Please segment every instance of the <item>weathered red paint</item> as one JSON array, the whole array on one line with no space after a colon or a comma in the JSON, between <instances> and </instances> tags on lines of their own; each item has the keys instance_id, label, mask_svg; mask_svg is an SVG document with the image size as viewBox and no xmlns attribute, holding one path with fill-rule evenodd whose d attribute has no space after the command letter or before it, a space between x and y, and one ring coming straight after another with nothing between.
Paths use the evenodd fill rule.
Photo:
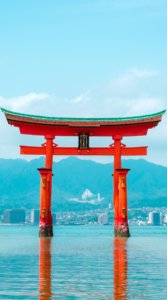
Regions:
<instances>
[{"instance_id":1,"label":"weathered red paint","mask_svg":"<svg viewBox=\"0 0 167 300\"><path fill-rule=\"evenodd\" d=\"M51 203L51 183L52 169L43 168L39 168L38 170L41 176L40 195L40 212L39 231L39 235L42 236L53 236L52 226L52 222Z\"/></svg>"},{"instance_id":2,"label":"weathered red paint","mask_svg":"<svg viewBox=\"0 0 167 300\"><path fill-rule=\"evenodd\" d=\"M128 224L128 217L127 198L127 182L126 178L127 174L129 171L129 169L121 168L117 168L115 171L118 177L118 189L117 208L117 212L115 220L114 228L115 232L115 236L124 237L128 237L130 236Z\"/></svg>"}]
</instances>

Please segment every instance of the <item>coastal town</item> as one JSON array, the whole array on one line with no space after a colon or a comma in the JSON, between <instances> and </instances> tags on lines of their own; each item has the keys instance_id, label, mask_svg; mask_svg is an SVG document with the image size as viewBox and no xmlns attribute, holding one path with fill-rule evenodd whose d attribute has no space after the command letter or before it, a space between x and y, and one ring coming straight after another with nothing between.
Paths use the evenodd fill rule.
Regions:
<instances>
[{"instance_id":1,"label":"coastal town","mask_svg":"<svg viewBox=\"0 0 167 300\"><path fill-rule=\"evenodd\" d=\"M105 209L97 209L86 211L65 211L53 212L53 224L58 226L61 225L113 225L114 216L113 211L110 204L109 207ZM129 225L134 226L147 226L151 225L156 226L167 226L167 208L156 208L144 207L142 208L133 208L128 210L129 221ZM0 217L0 225L10 224L13 225L19 224L22 225L39 225L39 209L33 209L29 210L24 208L16 208L14 209L8 209L4 210Z\"/></svg>"}]
</instances>

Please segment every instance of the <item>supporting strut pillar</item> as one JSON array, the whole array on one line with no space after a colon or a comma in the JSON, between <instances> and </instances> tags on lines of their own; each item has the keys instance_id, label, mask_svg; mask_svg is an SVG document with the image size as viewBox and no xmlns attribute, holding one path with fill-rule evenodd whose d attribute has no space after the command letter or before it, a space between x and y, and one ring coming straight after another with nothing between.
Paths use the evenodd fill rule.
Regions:
<instances>
[{"instance_id":1,"label":"supporting strut pillar","mask_svg":"<svg viewBox=\"0 0 167 300\"><path fill-rule=\"evenodd\" d=\"M46 155L45 168L42 168L38 169L40 173L41 177L41 186L40 207L40 217L39 232L39 236L42 237L52 237L53 235L52 213L51 211L52 189L52 178L53 152L53 146L54 146L53 142L54 136L50 135L46 135L48 136L45 136L46 142L45 146L46 148Z\"/></svg>"},{"instance_id":2,"label":"supporting strut pillar","mask_svg":"<svg viewBox=\"0 0 167 300\"><path fill-rule=\"evenodd\" d=\"M129 170L129 169L118 168L116 171L118 175L118 201L117 205L118 209L118 214L116 217L114 227L114 232L116 237L130 237L130 235L128 223L128 219L127 198L127 189L126 176Z\"/></svg>"},{"instance_id":3,"label":"supporting strut pillar","mask_svg":"<svg viewBox=\"0 0 167 300\"><path fill-rule=\"evenodd\" d=\"M42 237L52 237L53 235L52 219L51 208L51 198L50 187L52 174L52 170L51 169L43 168L39 168L38 170L41 176L40 195L40 215L39 232L39 236Z\"/></svg>"},{"instance_id":4,"label":"supporting strut pillar","mask_svg":"<svg viewBox=\"0 0 167 300\"><path fill-rule=\"evenodd\" d=\"M116 224L118 221L119 209L118 205L119 201L119 191L118 187L119 177L118 173L116 170L119 168L121 168L121 137L119 136L115 136L114 138L113 136L114 142L114 164L113 181L113 199L114 217L114 226L116 226Z\"/></svg>"}]
</instances>

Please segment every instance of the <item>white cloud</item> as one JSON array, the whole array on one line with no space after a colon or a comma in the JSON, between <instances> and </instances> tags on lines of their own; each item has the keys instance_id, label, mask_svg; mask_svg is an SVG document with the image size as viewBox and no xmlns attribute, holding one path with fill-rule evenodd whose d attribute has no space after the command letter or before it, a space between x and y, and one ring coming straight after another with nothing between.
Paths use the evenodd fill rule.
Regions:
<instances>
[{"instance_id":1,"label":"white cloud","mask_svg":"<svg viewBox=\"0 0 167 300\"><path fill-rule=\"evenodd\" d=\"M141 68L143 69L137 67L132 69L131 69L129 73L133 76L139 78L149 78L157 75L157 72L153 70L150 70L145 68Z\"/></svg>"},{"instance_id":2,"label":"white cloud","mask_svg":"<svg viewBox=\"0 0 167 300\"><path fill-rule=\"evenodd\" d=\"M77 104L78 103L82 102L86 102L90 100L89 93L91 92L88 91L86 92L85 92L81 94L72 100L72 102Z\"/></svg>"},{"instance_id":3,"label":"white cloud","mask_svg":"<svg viewBox=\"0 0 167 300\"><path fill-rule=\"evenodd\" d=\"M156 78L157 85L158 87L158 73L148 69L135 67L118 77L113 79L105 85L90 89L77 96L73 99L63 98L58 98L53 95L49 95L45 93L36 93L34 92L16 97L8 98L0 97L0 105L15 111L17 111L35 114L45 115L77 117L77 116L84 117L109 117L124 116L136 114L138 115L148 113L152 113L158 110L164 109L164 101L161 94L152 90L152 86L155 90L155 84L151 84L152 80Z\"/></svg>"},{"instance_id":4,"label":"white cloud","mask_svg":"<svg viewBox=\"0 0 167 300\"><path fill-rule=\"evenodd\" d=\"M136 115L153 113L162 109L164 109L165 104L162 95L156 91L152 90L152 86L155 90L155 79L158 85L158 73L154 71L144 68L138 68L136 67L123 74L117 78L115 78L108 83L103 86L100 86L81 94L72 101L71 111L75 114L80 115L84 117L88 116L97 117L114 117ZM77 106L72 105L77 103Z\"/></svg>"},{"instance_id":5,"label":"white cloud","mask_svg":"<svg viewBox=\"0 0 167 300\"><path fill-rule=\"evenodd\" d=\"M49 96L48 94L42 93L37 93L33 92L28 94L16 97L9 98L5 98L1 96L0 98L0 102L1 106L4 106L15 111L20 111L20 110L24 111L26 109L30 109L28 108L32 106L31 105L37 102L39 103L42 100L44 100L48 98Z\"/></svg>"},{"instance_id":6,"label":"white cloud","mask_svg":"<svg viewBox=\"0 0 167 300\"><path fill-rule=\"evenodd\" d=\"M126 84L130 84L134 81L138 79L143 79L152 77L156 75L156 72L148 69L141 69L136 67L134 68L133 68L118 78L112 82L113 85L120 86L118 85L123 86Z\"/></svg>"},{"instance_id":7,"label":"white cloud","mask_svg":"<svg viewBox=\"0 0 167 300\"><path fill-rule=\"evenodd\" d=\"M144 87L144 83L149 81L153 78L157 76L157 72L153 70L150 70L145 68L141 68L135 67L126 72L117 78L114 79L109 82L105 87L106 91L107 91L113 94L114 93L118 94L116 95L121 95L124 97L128 96L128 97L133 94L140 93L138 86L142 84L142 88Z\"/></svg>"},{"instance_id":8,"label":"white cloud","mask_svg":"<svg viewBox=\"0 0 167 300\"><path fill-rule=\"evenodd\" d=\"M127 100L129 101L124 101L123 105L121 100L120 103L118 100L117 105L116 111L121 104L122 108L124 111L123 115L128 116L148 114L152 113L157 112L164 109L164 104L162 100L158 98L149 96L144 97L145 96L136 98L132 99Z\"/></svg>"}]
</instances>

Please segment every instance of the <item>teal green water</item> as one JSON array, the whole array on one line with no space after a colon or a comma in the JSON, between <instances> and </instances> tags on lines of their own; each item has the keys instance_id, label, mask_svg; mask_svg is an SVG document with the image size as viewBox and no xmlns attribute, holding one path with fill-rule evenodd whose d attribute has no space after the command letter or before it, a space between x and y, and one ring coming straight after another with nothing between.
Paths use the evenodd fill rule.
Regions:
<instances>
[{"instance_id":1,"label":"teal green water","mask_svg":"<svg viewBox=\"0 0 167 300\"><path fill-rule=\"evenodd\" d=\"M50 240L38 238L38 227L4 226L0 226L0 299L23 299L21 300L32 299L48 300L57 299L67 299L71 300L76 299L116 300L135 299L141 300L148 299L167 299L167 227L131 227L131 233L132 237L127 240L114 239L113 234L113 228L109 226L62 226L54 228L54 237Z\"/></svg>"}]
</instances>

